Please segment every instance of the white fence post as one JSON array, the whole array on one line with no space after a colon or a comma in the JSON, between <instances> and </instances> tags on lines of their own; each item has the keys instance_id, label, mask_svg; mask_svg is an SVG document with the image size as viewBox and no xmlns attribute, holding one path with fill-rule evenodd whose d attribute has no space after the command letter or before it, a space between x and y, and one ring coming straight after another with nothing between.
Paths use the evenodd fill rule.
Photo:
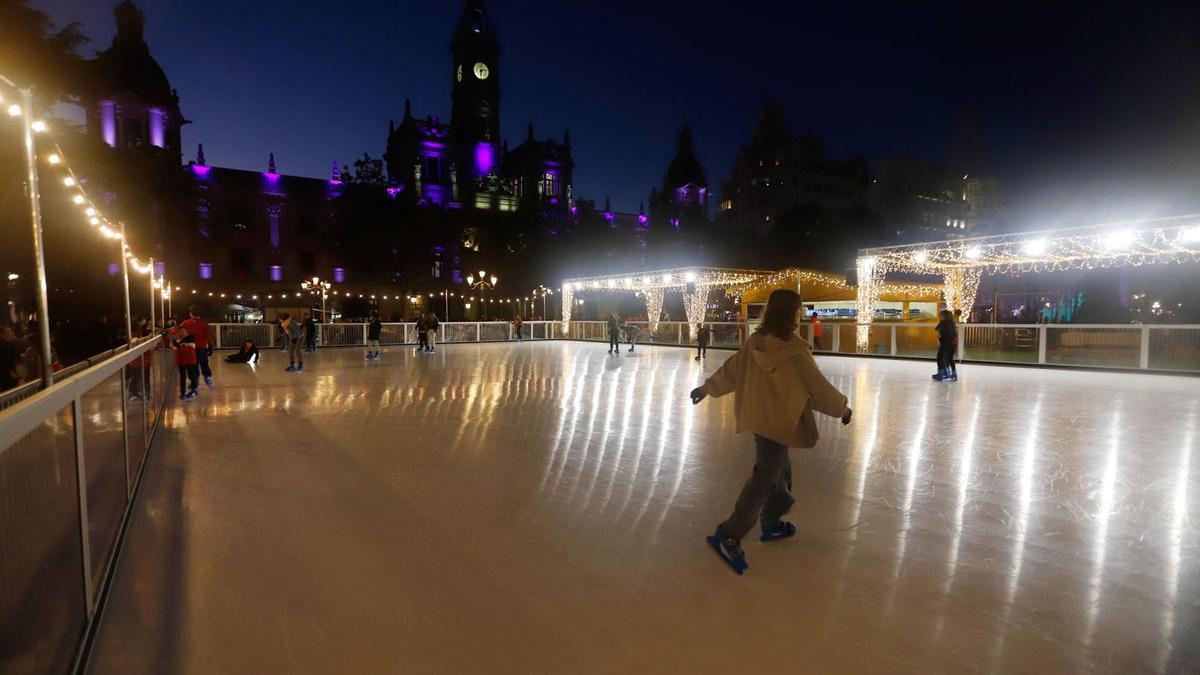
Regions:
<instances>
[{"instance_id":1,"label":"white fence post","mask_svg":"<svg viewBox=\"0 0 1200 675\"><path fill-rule=\"evenodd\" d=\"M1038 364L1046 364L1047 342L1048 325L1042 324L1037 327L1038 333Z\"/></svg>"},{"instance_id":2,"label":"white fence post","mask_svg":"<svg viewBox=\"0 0 1200 675\"><path fill-rule=\"evenodd\" d=\"M968 326L963 325L961 339L957 340L956 351L956 355L955 360L960 362L964 360L966 336L967 337Z\"/></svg>"},{"instance_id":3,"label":"white fence post","mask_svg":"<svg viewBox=\"0 0 1200 675\"><path fill-rule=\"evenodd\" d=\"M366 323L361 326L361 346L365 346L367 341L367 333L368 327Z\"/></svg>"},{"instance_id":4,"label":"white fence post","mask_svg":"<svg viewBox=\"0 0 1200 675\"><path fill-rule=\"evenodd\" d=\"M475 325L476 332L475 341L477 343L481 342L481 324L477 322Z\"/></svg>"},{"instance_id":5,"label":"white fence post","mask_svg":"<svg viewBox=\"0 0 1200 675\"><path fill-rule=\"evenodd\" d=\"M222 334L221 325L219 324L215 326L215 349L222 349Z\"/></svg>"},{"instance_id":6,"label":"white fence post","mask_svg":"<svg viewBox=\"0 0 1200 675\"><path fill-rule=\"evenodd\" d=\"M1149 369L1150 328L1149 326L1143 325L1140 332L1140 352L1139 367L1144 370Z\"/></svg>"},{"instance_id":7,"label":"white fence post","mask_svg":"<svg viewBox=\"0 0 1200 675\"><path fill-rule=\"evenodd\" d=\"M892 325L890 328L890 354L893 358L897 355L897 351L896 326Z\"/></svg>"},{"instance_id":8,"label":"white fence post","mask_svg":"<svg viewBox=\"0 0 1200 675\"><path fill-rule=\"evenodd\" d=\"M832 350L835 354L840 351L840 326L836 323L831 326L833 330L832 337Z\"/></svg>"}]
</instances>

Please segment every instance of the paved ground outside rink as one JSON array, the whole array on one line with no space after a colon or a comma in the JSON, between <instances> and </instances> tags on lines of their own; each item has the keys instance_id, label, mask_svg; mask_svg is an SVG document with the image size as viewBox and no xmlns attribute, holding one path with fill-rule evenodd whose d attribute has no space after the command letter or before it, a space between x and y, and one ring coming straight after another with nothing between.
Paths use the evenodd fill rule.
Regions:
<instances>
[{"instance_id":1,"label":"paved ground outside rink","mask_svg":"<svg viewBox=\"0 0 1200 675\"><path fill-rule=\"evenodd\" d=\"M958 384L931 383L932 364L835 357L817 359L856 410L851 427L823 419L816 450L793 450L796 539L769 544L747 543L748 575L734 577L702 540L727 513L752 463L752 439L734 435L731 397L691 406L686 394L729 355L715 350L702 365L688 349L646 347L611 358L600 343L446 345L431 356L391 347L380 362L365 362L359 349L324 350L306 357L304 374L290 374L280 352L267 351L257 368L217 363L216 387L172 408L156 440L92 661L93 673L407 673L1009 672L1136 672L1200 666L1195 638L1200 631L1197 516L1200 497L1200 387L1194 378L963 365Z\"/></svg>"}]
</instances>

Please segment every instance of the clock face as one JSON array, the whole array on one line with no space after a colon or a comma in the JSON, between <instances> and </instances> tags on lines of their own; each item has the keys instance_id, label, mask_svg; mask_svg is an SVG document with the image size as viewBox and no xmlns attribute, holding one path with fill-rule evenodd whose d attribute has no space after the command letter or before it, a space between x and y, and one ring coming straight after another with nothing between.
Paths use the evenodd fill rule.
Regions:
<instances>
[{"instance_id":1,"label":"clock face","mask_svg":"<svg viewBox=\"0 0 1200 675\"><path fill-rule=\"evenodd\" d=\"M463 71L463 67L460 63L457 67L456 76L456 80L461 82L462 78Z\"/></svg>"},{"instance_id":2,"label":"clock face","mask_svg":"<svg viewBox=\"0 0 1200 675\"><path fill-rule=\"evenodd\" d=\"M483 63L479 62L474 65L473 71L476 77L481 80L486 80L490 73L488 66Z\"/></svg>"}]
</instances>

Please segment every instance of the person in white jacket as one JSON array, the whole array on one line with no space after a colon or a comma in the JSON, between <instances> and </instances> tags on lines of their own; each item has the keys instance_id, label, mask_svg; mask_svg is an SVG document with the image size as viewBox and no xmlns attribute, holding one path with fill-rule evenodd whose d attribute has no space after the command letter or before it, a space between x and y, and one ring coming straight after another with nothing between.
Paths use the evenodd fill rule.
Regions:
<instances>
[{"instance_id":1,"label":"person in white jacket","mask_svg":"<svg viewBox=\"0 0 1200 675\"><path fill-rule=\"evenodd\" d=\"M748 568L740 541L753 527L756 520L761 521L761 541L771 541L793 536L795 525L782 519L792 505L789 447L812 448L819 440L813 411L839 418L848 425L852 415L846 399L821 373L806 342L795 333L804 309L799 294L786 288L771 292L760 326L743 347L701 386L690 393L694 405L708 396L718 397L734 392L736 429L753 433L756 441L756 457L753 472L742 489L732 514L707 539L710 546L740 575Z\"/></svg>"}]
</instances>

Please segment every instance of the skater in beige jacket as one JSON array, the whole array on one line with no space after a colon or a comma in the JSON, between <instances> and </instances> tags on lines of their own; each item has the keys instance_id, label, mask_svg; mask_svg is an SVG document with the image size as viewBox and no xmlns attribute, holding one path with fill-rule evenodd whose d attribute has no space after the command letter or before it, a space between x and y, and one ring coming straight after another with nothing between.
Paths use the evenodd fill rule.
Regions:
<instances>
[{"instance_id":1,"label":"skater in beige jacket","mask_svg":"<svg viewBox=\"0 0 1200 675\"><path fill-rule=\"evenodd\" d=\"M735 393L736 430L754 433L756 443L756 460L753 472L741 491L733 513L708 539L710 545L740 575L748 567L739 542L752 528L756 519L761 522L763 542L793 536L796 526L781 519L795 501L790 493L791 475L788 447L812 448L818 440L814 411L842 419L843 425L850 422L851 412L846 399L821 373L806 342L794 333L804 311L800 296L794 291L780 288L770 295L760 326L743 347L701 386L691 392L692 403L698 403L706 397Z\"/></svg>"}]
</instances>

